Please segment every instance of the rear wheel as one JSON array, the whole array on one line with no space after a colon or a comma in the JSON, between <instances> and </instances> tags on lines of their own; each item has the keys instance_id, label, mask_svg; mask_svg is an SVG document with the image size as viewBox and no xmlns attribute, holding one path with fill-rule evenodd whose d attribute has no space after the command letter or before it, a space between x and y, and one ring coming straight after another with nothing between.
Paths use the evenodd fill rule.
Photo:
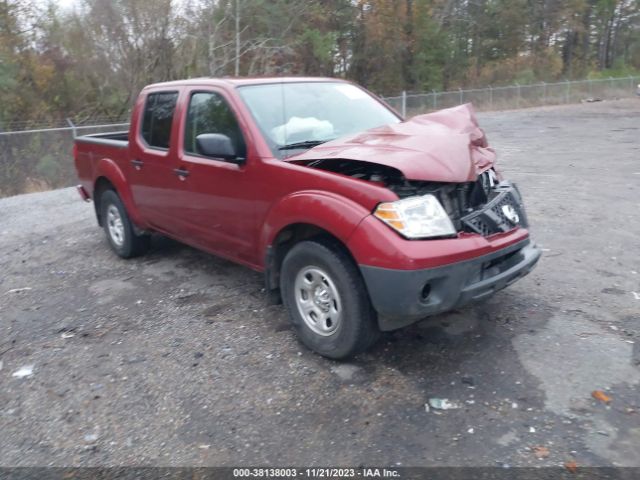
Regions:
<instances>
[{"instance_id":1,"label":"rear wheel","mask_svg":"<svg viewBox=\"0 0 640 480\"><path fill-rule=\"evenodd\" d=\"M111 190L107 190L102 194L100 202L103 227L110 245L114 252L123 258L131 258L145 253L150 248L150 237L148 234L140 235L136 235L123 203L115 191Z\"/></svg>"},{"instance_id":2,"label":"rear wheel","mask_svg":"<svg viewBox=\"0 0 640 480\"><path fill-rule=\"evenodd\" d=\"M291 320L301 341L309 348L326 357L338 359L346 358L362 351L371 346L379 336L375 313L370 303L364 283L356 266L351 259L339 246L327 241L314 241L299 242L287 254L283 262L281 273L281 292Z\"/></svg>"}]
</instances>

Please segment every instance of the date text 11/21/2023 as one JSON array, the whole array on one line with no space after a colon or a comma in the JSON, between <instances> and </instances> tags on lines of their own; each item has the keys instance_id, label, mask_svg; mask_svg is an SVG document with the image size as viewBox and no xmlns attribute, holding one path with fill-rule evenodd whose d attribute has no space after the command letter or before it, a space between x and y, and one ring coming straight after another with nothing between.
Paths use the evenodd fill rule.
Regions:
<instances>
[{"instance_id":1,"label":"date text 11/21/2023","mask_svg":"<svg viewBox=\"0 0 640 480\"><path fill-rule=\"evenodd\" d=\"M397 469L381 468L374 467L366 468L348 468L319 467L315 468L239 468L233 469L233 477L236 478L401 478L401 474Z\"/></svg>"}]
</instances>

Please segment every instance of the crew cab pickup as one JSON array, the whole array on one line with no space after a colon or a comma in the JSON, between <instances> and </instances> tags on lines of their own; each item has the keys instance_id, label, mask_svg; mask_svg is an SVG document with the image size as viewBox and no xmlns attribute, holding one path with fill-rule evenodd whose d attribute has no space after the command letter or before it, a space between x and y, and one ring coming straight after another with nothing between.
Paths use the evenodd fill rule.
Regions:
<instances>
[{"instance_id":1,"label":"crew cab pickup","mask_svg":"<svg viewBox=\"0 0 640 480\"><path fill-rule=\"evenodd\" d=\"M327 358L345 358L370 347L382 331L398 329L418 320L491 295L532 271L541 254L531 239L520 192L495 169L495 155L478 125L471 104L405 119L378 98L351 82L327 78L200 79L153 84L143 89L134 106L129 131L77 137L73 154L80 182L78 189L84 200L93 200L97 217L114 252L125 259L144 253L150 246L150 233L158 233L264 273L268 298L283 302L301 342Z\"/></svg>"}]
</instances>

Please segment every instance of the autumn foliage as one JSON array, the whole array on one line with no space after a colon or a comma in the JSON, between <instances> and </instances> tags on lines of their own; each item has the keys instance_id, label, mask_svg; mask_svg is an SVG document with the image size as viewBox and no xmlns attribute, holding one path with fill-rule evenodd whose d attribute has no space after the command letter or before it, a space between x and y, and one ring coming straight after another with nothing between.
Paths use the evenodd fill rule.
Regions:
<instances>
[{"instance_id":1,"label":"autumn foliage","mask_svg":"<svg viewBox=\"0 0 640 480\"><path fill-rule=\"evenodd\" d=\"M187 77L238 75L320 75L350 78L381 95L448 89L636 73L640 68L640 0L160 0L74 0L66 8L41 0L0 0L0 132L64 124L69 116L77 123L125 120L138 91L148 83ZM39 188L32 178L48 178L52 185L64 184L68 171L55 159L37 154L57 142L66 149L64 142L45 137L0 144L0 194L26 190L27 181ZM20 186L2 178L15 179L18 171L24 180Z\"/></svg>"}]
</instances>

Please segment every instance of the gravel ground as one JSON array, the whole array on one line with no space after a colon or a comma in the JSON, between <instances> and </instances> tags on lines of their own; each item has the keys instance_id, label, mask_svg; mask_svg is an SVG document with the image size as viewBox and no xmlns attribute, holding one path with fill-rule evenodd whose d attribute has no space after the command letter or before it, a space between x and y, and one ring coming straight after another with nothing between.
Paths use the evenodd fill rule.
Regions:
<instances>
[{"instance_id":1,"label":"gravel ground","mask_svg":"<svg viewBox=\"0 0 640 480\"><path fill-rule=\"evenodd\" d=\"M372 350L345 364L316 356L297 343L281 306L267 306L261 275L163 238L155 239L150 255L128 262L114 257L94 219L92 206L81 202L72 189L0 199L0 466L241 465L551 466L574 460L580 465L640 466L640 334L639 184L640 180L640 100L632 100L485 114L480 117L506 176L518 182L525 197L535 239L544 247L544 256L534 273L483 303L438 316L387 336ZM425 405L430 397L447 398L461 408L426 412ZM591 397L594 390L604 390L611 400L608 405ZM32 365L32 374L18 379L13 373Z\"/></svg>"}]
</instances>

